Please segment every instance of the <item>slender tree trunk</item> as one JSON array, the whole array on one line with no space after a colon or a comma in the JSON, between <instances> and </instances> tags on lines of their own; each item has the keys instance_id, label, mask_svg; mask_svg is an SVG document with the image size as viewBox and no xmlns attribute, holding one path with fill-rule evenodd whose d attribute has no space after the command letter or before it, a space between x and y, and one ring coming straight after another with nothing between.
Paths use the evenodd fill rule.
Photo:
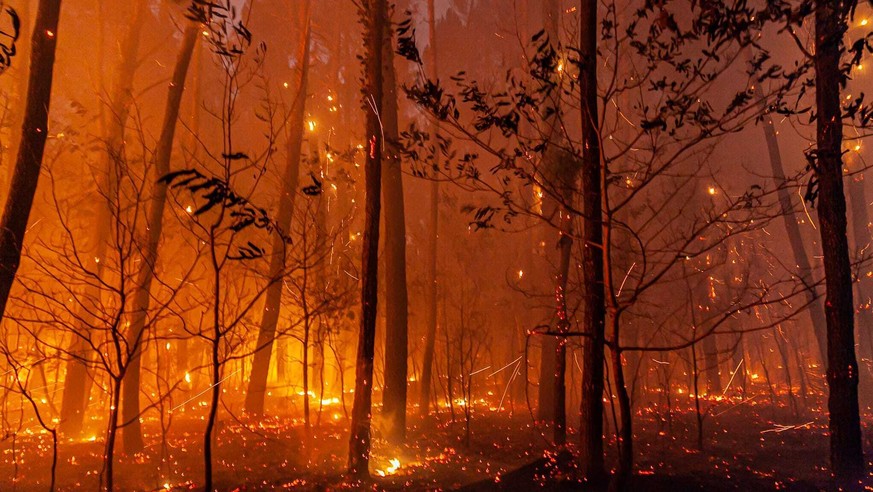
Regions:
<instances>
[{"instance_id":1,"label":"slender tree trunk","mask_svg":"<svg viewBox=\"0 0 873 492\"><path fill-rule=\"evenodd\" d=\"M306 97L308 88L308 78L311 38L310 18L311 0L306 0L300 4L301 25L298 58L301 62L296 94L291 112L289 134L286 151L286 165L282 183L282 192L277 219L278 223L287 230L290 230L298 184L304 134ZM267 287L266 295L245 403L246 412L256 415L262 414L264 410L265 396L270 363L281 306L283 283L280 281L285 269L285 251L286 245L283 238L274 234L273 239L269 277L271 284Z\"/></svg>"},{"instance_id":2,"label":"slender tree trunk","mask_svg":"<svg viewBox=\"0 0 873 492\"><path fill-rule=\"evenodd\" d=\"M384 242L385 260L385 313L386 319L384 373L385 386L383 392L383 414L388 428L387 437L392 443L402 443L406 436L407 385L408 363L408 295L407 291L405 210L402 173L399 156L396 147L399 138L396 81L391 30L386 28L383 59L384 85L382 118L386 148L382 178L382 189L384 209L385 238Z\"/></svg>"},{"instance_id":3,"label":"slender tree trunk","mask_svg":"<svg viewBox=\"0 0 873 492\"><path fill-rule=\"evenodd\" d=\"M558 337L555 346L554 369L553 381L554 387L554 399L553 403L554 421L553 438L555 446L562 446L566 444L566 352L567 337ZM566 293L571 256L573 242L571 235L569 214L562 211L561 224L561 236L559 241L560 255L559 269L556 278L555 296L557 304L556 308L557 320L557 331L565 334L569 329L569 322L567 310Z\"/></svg>"},{"instance_id":4,"label":"slender tree trunk","mask_svg":"<svg viewBox=\"0 0 873 492\"><path fill-rule=\"evenodd\" d=\"M864 473L858 399L858 366L855 354L852 284L846 229L846 204L843 185L842 145L843 141L842 116L840 100L842 38L846 30L847 2L818 0L815 6L815 50L817 125L816 173L819 191L817 208L820 227L826 279L827 363L828 400L831 461L832 472L838 480L847 482L861 478Z\"/></svg>"},{"instance_id":5,"label":"slender tree trunk","mask_svg":"<svg viewBox=\"0 0 873 492\"><path fill-rule=\"evenodd\" d=\"M363 233L361 279L361 319L356 364L355 388L349 447L348 474L355 478L364 478L369 475L368 468L370 453L373 370L376 330L379 228L381 185L381 167L384 142L383 143L380 115L383 109L383 43L386 38L387 6L385 0L368 0L361 3L360 12L364 22L366 47L365 64L364 104L367 109L365 179L365 224Z\"/></svg>"},{"instance_id":6,"label":"slender tree trunk","mask_svg":"<svg viewBox=\"0 0 873 492\"><path fill-rule=\"evenodd\" d=\"M792 205L790 192L785 185L787 181L784 170L776 133L771 115L768 114L762 127L767 145L772 172L778 188L777 192L786 231L799 278L807 287L805 292L806 300L809 305L809 314L812 327L819 349L819 354L822 361L826 361L826 327L825 314L820 300L816 299L817 295L812 274L812 269Z\"/></svg>"},{"instance_id":7,"label":"slender tree trunk","mask_svg":"<svg viewBox=\"0 0 873 492\"><path fill-rule=\"evenodd\" d=\"M142 431L139 420L140 408L139 401L142 340L146 326L151 300L151 286L158 260L160 239L162 235L163 217L167 194L167 184L158 181L170 172L170 163L177 124L188 71L201 28L200 23L191 21L185 29L182 43L169 87L161 132L155 152L152 196L149 204L147 221L148 233L143 249L142 260L133 297L132 317L127 338L130 354L129 365L122 384L122 420L125 425L123 432L123 444L126 452L133 453L143 449Z\"/></svg>"},{"instance_id":8,"label":"slender tree trunk","mask_svg":"<svg viewBox=\"0 0 873 492\"><path fill-rule=\"evenodd\" d=\"M553 424L553 439L558 446L565 442L566 426L566 409L560 405L559 401L566 401L566 383L564 379L566 371L566 339L549 336L542 340L538 394L538 417ZM565 220L569 226L569 217L565 217L565 211L561 203L561 198L567 199L568 195L557 199L550 194L544 194L542 212L547 219L559 215L560 228L557 244L558 255L557 270L549 277L556 295L555 331L565 330L567 322L565 292L570 262L564 262L565 255L572 251L572 238L564 232ZM543 180L546 184L563 191L566 186L561 170L567 165L563 160L566 156L560 151L562 140L561 131L553 117L548 125L547 143L550 144L544 155L544 172ZM558 0L543 0L541 6L543 28L553 46L557 47L560 40L559 22L560 16L560 8ZM554 231L551 225L545 224L547 252L553 243ZM558 97L549 102L556 107L560 102Z\"/></svg>"},{"instance_id":9,"label":"slender tree trunk","mask_svg":"<svg viewBox=\"0 0 873 492\"><path fill-rule=\"evenodd\" d=\"M40 174L48 129L48 122L61 1L57 0L40 0L31 43L32 49L30 71L21 140L14 170L0 225L0 320L3 317L8 299L19 265L24 238Z\"/></svg>"},{"instance_id":10,"label":"slender tree trunk","mask_svg":"<svg viewBox=\"0 0 873 492\"><path fill-rule=\"evenodd\" d=\"M137 64L141 32L146 8L145 2L137 0L134 5L128 30L122 42L116 79L113 83L109 119L106 125L106 150L103 156L99 179L102 183L103 200L99 200L92 240L92 258L85 258L97 278L103 278L106 251L109 246L108 239L112 237L112 224L116 216L118 171L123 167L125 129L133 100L133 84ZM62 412L63 431L67 436L75 437L81 434L82 424L90 388L85 382L90 377L87 373L87 366L78 360L72 359L67 362L68 384L65 385ZM101 305L101 289L99 283L91 282L86 286L85 298L95 306ZM99 309L92 307L80 309L79 316L84 322L81 329L84 334L96 320L94 314ZM90 350L81 338L75 337L70 346L70 352L85 357L90 357Z\"/></svg>"},{"instance_id":11,"label":"slender tree trunk","mask_svg":"<svg viewBox=\"0 0 873 492\"><path fill-rule=\"evenodd\" d=\"M113 377L111 387L109 419L107 430L104 457L104 464L106 476L106 491L110 492L114 492L114 455L119 425L118 419L119 417L119 410L118 406L121 381Z\"/></svg>"},{"instance_id":12,"label":"slender tree trunk","mask_svg":"<svg viewBox=\"0 0 873 492\"><path fill-rule=\"evenodd\" d=\"M868 203L865 190L864 175L860 174L848 178L854 246L855 256L860 259L864 253L868 250L871 243L869 215L867 209ZM873 310L870 305L871 301L868 288L870 282L862 277L854 285L856 312L858 313L857 320L857 326L860 359L873 359ZM868 364L864 364L864 369L859 376L860 395L868 395L873 388L873 368Z\"/></svg>"},{"instance_id":13,"label":"slender tree trunk","mask_svg":"<svg viewBox=\"0 0 873 492\"><path fill-rule=\"evenodd\" d=\"M212 374L210 403L206 426L204 433L204 492L213 492L213 460L212 456L213 436L217 418L217 414L221 393L221 370L222 366L220 348L222 339L221 316L220 312L222 296L221 270L216 251L216 234L217 224L210 229L211 262L213 270L213 294L214 304L212 308L213 325L210 339L211 355L210 362Z\"/></svg>"},{"instance_id":14,"label":"slender tree trunk","mask_svg":"<svg viewBox=\"0 0 873 492\"><path fill-rule=\"evenodd\" d=\"M581 28L580 55L584 69L580 77L582 96L581 110L584 148L582 178L583 209L585 213L583 231L583 279L586 287L584 297L584 328L588 335L584 344L580 439L580 455L583 474L592 480L598 481L606 477L603 452L603 414L605 307L603 256L602 183L602 170L598 129L597 72L596 68L598 23L597 18L597 2L581 2L580 15Z\"/></svg>"},{"instance_id":15,"label":"slender tree trunk","mask_svg":"<svg viewBox=\"0 0 873 492\"><path fill-rule=\"evenodd\" d=\"M430 197L430 225L429 238L427 242L427 270L426 324L426 333L420 385L421 389L419 405L419 414L423 417L428 415L431 404L431 393L433 385L432 376L434 361L437 326L437 303L438 283L437 279L439 226L439 181L435 179L431 182ZM437 78L439 74L438 63L435 13L434 0L427 0L430 46L432 57L432 77ZM433 132L439 135L439 126L437 122Z\"/></svg>"},{"instance_id":16,"label":"slender tree trunk","mask_svg":"<svg viewBox=\"0 0 873 492\"><path fill-rule=\"evenodd\" d=\"M620 428L617 433L619 441L619 457L618 468L616 472L616 483L610 487L619 490L624 490L624 486L633 471L633 444L632 415L630 397L627 389L622 361L622 349L614 347L610 352L616 393L618 398L620 414ZM616 347L618 347L620 321L617 317L613 322L613 331Z\"/></svg>"},{"instance_id":17,"label":"slender tree trunk","mask_svg":"<svg viewBox=\"0 0 873 492\"><path fill-rule=\"evenodd\" d=\"M304 424L307 440L310 436L311 425L310 414L310 409L311 405L310 400L310 359L309 354L310 350L311 330L312 323L308 300L309 278L309 270L311 266L305 259L302 268L300 295L303 318L302 363L303 393L303 402ZM309 258L307 242L307 231L304 229L302 236L302 250L305 258Z\"/></svg>"}]
</instances>

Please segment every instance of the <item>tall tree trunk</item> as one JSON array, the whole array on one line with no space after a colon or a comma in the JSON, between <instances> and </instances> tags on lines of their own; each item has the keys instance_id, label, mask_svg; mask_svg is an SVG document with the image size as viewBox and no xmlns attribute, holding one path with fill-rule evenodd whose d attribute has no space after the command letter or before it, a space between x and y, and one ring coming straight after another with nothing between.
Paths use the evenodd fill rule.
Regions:
<instances>
[{"instance_id":1,"label":"tall tree trunk","mask_svg":"<svg viewBox=\"0 0 873 492\"><path fill-rule=\"evenodd\" d=\"M385 312L386 318L383 405L383 414L388 428L387 437L392 443L402 443L405 439L406 431L408 355L408 294L407 290L405 210L402 173L400 161L396 146L399 138L398 121L398 111L392 37L391 29L386 29L383 59L384 84L382 121L386 146L384 158L384 171L382 175L385 234L384 246L385 256Z\"/></svg>"},{"instance_id":2,"label":"tall tree trunk","mask_svg":"<svg viewBox=\"0 0 873 492\"><path fill-rule=\"evenodd\" d=\"M133 294L132 318L127 338L130 353L129 366L124 377L122 387L122 436L125 452L132 453L140 451L143 447L141 426L139 421L140 407L139 403L141 356L141 343L146 325L151 301L151 287L157 263L163 224L163 217L167 194L167 184L158 181L170 172L170 163L178 118L187 75L196 44L202 28L199 22L190 21L184 32L183 39L169 87L162 127L155 153L153 178L155 182L149 206L147 219L148 233L142 254L142 265L137 275L136 289Z\"/></svg>"},{"instance_id":3,"label":"tall tree trunk","mask_svg":"<svg viewBox=\"0 0 873 492\"><path fill-rule=\"evenodd\" d=\"M419 414L423 417L429 414L431 402L431 393L433 385L432 376L435 351L435 342L437 330L437 302L438 284L437 277L438 255L439 209L439 181L435 179L431 182L430 197L430 223L429 238L427 242L426 311L426 330L424 352L420 384ZM434 0L427 0L430 46L432 57L432 76L437 79L439 75ZM439 135L439 124L437 121L434 128L435 135Z\"/></svg>"},{"instance_id":4,"label":"tall tree trunk","mask_svg":"<svg viewBox=\"0 0 873 492\"><path fill-rule=\"evenodd\" d=\"M581 2L580 15L580 54L583 70L580 76L582 103L581 108L583 139L582 187L584 216L583 237L583 279L586 287L584 297L584 328L587 334L583 352L583 373L580 436L580 453L582 472L592 480L599 481L606 477L603 452L603 419L605 300L603 259L602 172L598 127L597 72L596 68L598 23L597 18L597 2Z\"/></svg>"},{"instance_id":5,"label":"tall tree trunk","mask_svg":"<svg viewBox=\"0 0 873 492\"><path fill-rule=\"evenodd\" d=\"M819 354L822 361L826 361L826 327L825 314L820 300L816 299L817 295L813 282L812 270L793 208L789 191L785 186L787 181L784 170L776 133L771 115L768 114L762 127L767 145L773 176L778 188L777 192L785 227L798 275L801 281L806 286L805 297L809 307L808 311L812 327L819 349Z\"/></svg>"},{"instance_id":6,"label":"tall tree trunk","mask_svg":"<svg viewBox=\"0 0 873 492\"><path fill-rule=\"evenodd\" d=\"M815 7L815 51L817 124L816 173L818 180L818 212L826 277L827 369L829 423L832 473L841 481L857 480L863 476L864 470L858 400L858 366L855 355L852 283L846 229L846 204L843 187L842 141L843 135L840 99L842 38L845 32L848 13L846 2L818 0Z\"/></svg>"},{"instance_id":7,"label":"tall tree trunk","mask_svg":"<svg viewBox=\"0 0 873 492\"><path fill-rule=\"evenodd\" d=\"M367 112L366 133L365 190L365 223L362 243L361 290L361 318L356 363L355 387L349 447L348 474L352 477L361 478L369 476L368 467L370 456L373 367L376 331L378 256L381 185L381 165L384 145L380 119L383 107L383 44L386 37L387 9L386 0L368 0L361 3L360 12L365 28L366 53L365 58L364 106Z\"/></svg>"},{"instance_id":8,"label":"tall tree trunk","mask_svg":"<svg viewBox=\"0 0 873 492\"><path fill-rule=\"evenodd\" d=\"M861 258L871 245L871 239L869 225L868 203L866 197L864 175L859 174L849 178L849 188L854 248L856 258ZM869 281L862 277L854 284L856 312L858 312L857 325L860 359L873 359L873 311L870 306ZM864 364L864 369L859 376L860 395L868 395L873 388L873 368L868 364Z\"/></svg>"},{"instance_id":9,"label":"tall tree trunk","mask_svg":"<svg viewBox=\"0 0 873 492\"><path fill-rule=\"evenodd\" d=\"M98 279L103 277L106 250L109 245L106 240L112 237L112 223L116 216L118 171L124 158L124 141L125 129L133 99L133 83L137 64L140 40L146 7L145 2L137 0L134 4L129 27L121 45L116 79L113 83L109 119L106 125L106 150L103 155L99 178L103 199L97 202L98 209L92 239L92 254L86 260ZM66 362L67 374L64 390L61 422L63 433L69 437L76 437L81 434L85 409L91 388L85 384L89 379L87 366L75 357ZM79 318L83 320L82 333L88 333L88 327L97 321L93 313L100 311L95 307L101 305L101 290L99 282L91 282L86 288L85 297L94 306L80 309ZM69 348L70 353L89 359L90 350L80 337L74 337Z\"/></svg>"},{"instance_id":10,"label":"tall tree trunk","mask_svg":"<svg viewBox=\"0 0 873 492\"><path fill-rule=\"evenodd\" d=\"M566 410L559 404L559 400L565 401L566 389L564 378L566 371L564 359L566 355L565 341L557 337L547 336L541 342L540 373L538 391L538 418L553 424L553 438L556 444L561 445L565 442ZM554 331L564 330L566 322L566 302L564 298L569 267L569 262L564 263L565 251L569 254L572 248L572 238L564 233L565 211L561 205L561 198L544 193L542 209L543 214L548 220L558 215L561 229L558 235L557 247L558 253L557 270L548 277L556 296ZM544 173L543 182L563 191L564 187L561 174L562 167L566 165L562 160L565 156L560 150L561 144L561 131L553 116L548 126L547 142L549 145L543 157ZM556 48L560 40L559 26L560 8L557 0L544 0L541 5L543 27L551 42ZM544 224L546 252L552 247L554 230L550 224ZM556 106L560 103L560 98L555 98L549 103Z\"/></svg>"},{"instance_id":11,"label":"tall tree trunk","mask_svg":"<svg viewBox=\"0 0 873 492\"><path fill-rule=\"evenodd\" d=\"M306 0L300 4L301 34L297 54L300 65L297 92L292 106L286 152L286 162L285 171L282 177L282 195L279 205L277 221L286 231L290 230L298 185L303 138L311 40L310 16L311 0ZM269 277L271 284L267 287L266 295L245 403L246 412L256 415L264 413L265 394L271 358L281 306L283 284L280 279L284 274L286 245L284 239L277 234L273 238Z\"/></svg>"},{"instance_id":12,"label":"tall tree trunk","mask_svg":"<svg viewBox=\"0 0 873 492\"><path fill-rule=\"evenodd\" d=\"M24 238L40 174L48 129L48 122L61 0L40 0L31 43L32 48L30 70L21 140L11 182L0 225L0 320L3 317L8 299L19 265Z\"/></svg>"}]
</instances>

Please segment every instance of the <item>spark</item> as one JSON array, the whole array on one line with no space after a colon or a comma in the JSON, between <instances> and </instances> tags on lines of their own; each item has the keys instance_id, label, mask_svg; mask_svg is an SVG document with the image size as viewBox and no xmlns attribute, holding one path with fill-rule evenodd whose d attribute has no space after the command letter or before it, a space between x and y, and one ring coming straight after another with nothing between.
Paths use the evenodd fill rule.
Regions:
<instances>
[{"instance_id":1,"label":"spark","mask_svg":"<svg viewBox=\"0 0 873 492\"><path fill-rule=\"evenodd\" d=\"M629 276L634 268L636 264L636 262L634 262L628 270L618 290L617 296L621 296L622 291L625 284Z\"/></svg>"},{"instance_id":2,"label":"spark","mask_svg":"<svg viewBox=\"0 0 873 492\"><path fill-rule=\"evenodd\" d=\"M239 369L230 374L229 374L219 381L209 386L205 389L192 397L173 408L167 413L172 413L179 408L202 395L214 387L220 384L228 379L232 376L241 371L243 369Z\"/></svg>"},{"instance_id":3,"label":"spark","mask_svg":"<svg viewBox=\"0 0 873 492\"><path fill-rule=\"evenodd\" d=\"M523 356L520 356L515 359L499 369L498 369L487 376L485 378L489 378L500 372L519 361Z\"/></svg>"},{"instance_id":4,"label":"spark","mask_svg":"<svg viewBox=\"0 0 873 492\"><path fill-rule=\"evenodd\" d=\"M724 396L731 385L740 367L743 363L745 358L741 359L739 363L733 372L729 381L725 387L722 394Z\"/></svg>"},{"instance_id":5,"label":"spark","mask_svg":"<svg viewBox=\"0 0 873 492\"><path fill-rule=\"evenodd\" d=\"M497 411L500 412L505 399L506 395L511 384L517 376L519 372L521 365L521 356L517 359L518 361L515 366L514 370L505 387L499 403Z\"/></svg>"},{"instance_id":6,"label":"spark","mask_svg":"<svg viewBox=\"0 0 873 492\"><path fill-rule=\"evenodd\" d=\"M800 196L802 205L806 216L815 231L817 228L815 224L810 215L806 205L806 200L802 195L799 188L798 189L798 196Z\"/></svg>"},{"instance_id":7,"label":"spark","mask_svg":"<svg viewBox=\"0 0 873 492\"><path fill-rule=\"evenodd\" d=\"M811 421L806 423L797 425L790 425L776 424L775 428L761 431L761 434L772 432L775 433L781 433L790 430L805 428L809 428L808 427L815 422Z\"/></svg>"}]
</instances>

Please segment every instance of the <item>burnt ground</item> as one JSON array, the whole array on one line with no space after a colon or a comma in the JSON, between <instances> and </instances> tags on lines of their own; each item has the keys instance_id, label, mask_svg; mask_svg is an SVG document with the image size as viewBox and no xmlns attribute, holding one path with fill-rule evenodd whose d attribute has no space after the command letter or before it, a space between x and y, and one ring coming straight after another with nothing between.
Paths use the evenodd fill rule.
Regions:
<instances>
[{"instance_id":1,"label":"burnt ground","mask_svg":"<svg viewBox=\"0 0 873 492\"><path fill-rule=\"evenodd\" d=\"M549 450L549 427L532 423L527 411L501 414L484 409L473 416L469 444L460 414L453 424L445 413L436 422L411 421L408 445L394 448L378 438L377 429L371 465L374 477L367 483L349 483L342 475L346 458L347 423L341 414L326 415L307 435L301 423L286 424L284 419L243 420L224 417L216 439L215 478L220 490L334 490L338 489L508 491L549 490L607 490L607 486L582 482L572 468L559 470ZM827 421L821 408L815 405L796 412L764 402L729 400L711 402L704 424L704 449L698 449L695 414L689 408L669 414L658 405L637 410L635 425L635 474L628 488L633 491L836 490L827 470L828 456ZM118 453L116 478L119 490L197 490L202 468L201 446L203 421L180 414L176 417L162 445L157 422L146 421L148 448L137 455ZM51 440L37 428L31 428L2 440L1 490L47 490ZM58 474L59 490L96 490L102 466L99 430L82 440L61 442ZM873 418L868 409L864 417L865 449L869 468L873 471ZM614 464L615 440L606 440L607 464ZM873 473L867 481L858 490L873 490ZM570 442L577 439L571 428Z\"/></svg>"}]
</instances>

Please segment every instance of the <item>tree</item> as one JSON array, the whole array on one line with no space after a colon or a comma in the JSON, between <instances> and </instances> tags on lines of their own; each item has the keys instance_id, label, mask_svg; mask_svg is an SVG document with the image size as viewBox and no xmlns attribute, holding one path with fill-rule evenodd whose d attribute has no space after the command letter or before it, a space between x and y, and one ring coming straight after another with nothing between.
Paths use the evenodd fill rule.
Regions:
<instances>
[{"instance_id":1,"label":"tree","mask_svg":"<svg viewBox=\"0 0 873 492\"><path fill-rule=\"evenodd\" d=\"M787 236L798 275L801 281L808 286L806 296L812 328L819 350L819 354L822 361L827 360L826 351L825 314L819 301L812 275L812 270L796 218L789 191L785 185L788 181L783 167L781 154L772 116L768 113L764 119L762 126L766 143L773 176L779 189L778 196Z\"/></svg>"},{"instance_id":2,"label":"tree","mask_svg":"<svg viewBox=\"0 0 873 492\"><path fill-rule=\"evenodd\" d=\"M384 79L382 123L384 129L385 147L382 181L383 216L385 233L384 248L385 274L385 352L383 402L383 412L388 430L387 437L396 444L404 441L406 432L408 333L408 303L406 261L406 232L403 181L398 145L399 140L397 90L391 28L385 34L383 61Z\"/></svg>"},{"instance_id":3,"label":"tree","mask_svg":"<svg viewBox=\"0 0 873 492\"><path fill-rule=\"evenodd\" d=\"M421 373L419 407L419 416L428 416L431 404L431 393L433 386L433 371L438 317L437 308L438 287L437 272L438 268L439 218L439 180L433 180L431 184L430 197L430 232L428 240L427 262L426 325L425 342ZM434 0L428 0L427 8L430 42L432 71L435 77L439 77L435 13ZM439 123L437 122L434 129L435 133L439 134Z\"/></svg>"},{"instance_id":4,"label":"tree","mask_svg":"<svg viewBox=\"0 0 873 492\"><path fill-rule=\"evenodd\" d=\"M359 11L364 29L365 48L364 61L364 82L363 95L366 114L365 217L362 246L361 287L361 315L356 363L355 390L349 446L348 473L353 478L366 478L369 474L368 467L370 456L373 374L376 326L378 256L382 161L384 141L382 135L380 116L384 109L383 99L384 83L383 61L384 53L383 45L386 38L387 9L386 0L368 0L360 3Z\"/></svg>"},{"instance_id":5,"label":"tree","mask_svg":"<svg viewBox=\"0 0 873 492\"><path fill-rule=\"evenodd\" d=\"M603 176L600 147L597 86L597 42L598 30L597 2L583 2L580 11L580 74L582 142L582 207L584 212L582 237L583 245L583 280L585 284L583 328L588 337L584 343L581 419L580 429L581 463L583 473L594 480L599 480L606 476L603 457L602 424L603 420L604 348L606 315L603 254L602 183Z\"/></svg>"},{"instance_id":6,"label":"tree","mask_svg":"<svg viewBox=\"0 0 873 492\"><path fill-rule=\"evenodd\" d=\"M131 338L140 339L147 325L148 313L152 297L151 288L158 262L168 184L160 179L170 173L173 145L188 71L197 42L201 36L202 26L210 21L212 7L204 0L193 0L186 15L188 21L169 87L161 130L154 156L154 184L148 210L147 240L142 252L144 268L140 269L137 289L133 292L134 300L130 325ZM141 427L139 423L140 411L139 399L140 387L141 353L135 352L132 357L131 364L123 383L122 418L128 424L123 433L125 449L131 453L141 450L143 446Z\"/></svg>"},{"instance_id":7,"label":"tree","mask_svg":"<svg viewBox=\"0 0 873 492\"><path fill-rule=\"evenodd\" d=\"M0 320L3 317L13 282L20 263L21 253L28 221L40 173L48 130L48 117L51 100L51 94L61 0L40 0L31 42L32 49L30 71L21 141L8 195L0 224Z\"/></svg>"},{"instance_id":8,"label":"tree","mask_svg":"<svg viewBox=\"0 0 873 492\"><path fill-rule=\"evenodd\" d=\"M842 87L845 83L847 75L842 69L843 37L847 29L847 19L854 10L857 1L831 1L817 0L814 6L815 37L816 147L809 155L817 180L814 198L818 199L817 210L820 226L826 285L825 309L827 332L827 372L831 467L838 480L848 482L863 477L864 468L858 399L858 365L855 353L852 278L847 237L846 202L844 193L842 152L843 138L843 111L840 103Z\"/></svg>"},{"instance_id":9,"label":"tree","mask_svg":"<svg viewBox=\"0 0 873 492\"><path fill-rule=\"evenodd\" d=\"M282 192L277 217L278 223L286 230L290 230L298 184L304 132L311 39L311 0L306 0L299 5L300 34L297 57L300 62L296 87L297 92L292 103L289 123L285 172L282 178ZM281 305L283 287L281 282L273 281L267 291L248 388L245 407L247 412L258 415L263 413L267 379ZM270 268L270 276L277 279L285 274L285 257L286 245L280 236L274 236L273 241Z\"/></svg>"},{"instance_id":10,"label":"tree","mask_svg":"<svg viewBox=\"0 0 873 492\"><path fill-rule=\"evenodd\" d=\"M138 62L140 35L144 24L145 2L137 0L134 4L128 29L121 43L117 77L113 82L109 107L109 116L105 131L105 152L101 157L101 167L98 171L98 185L106 199L97 203L96 224L92 231L92 253L89 257L90 266L97 276L102 276L104 264L100 262L105 256L112 232L114 220L112 207L115 203L119 167L125 166L125 131L133 99L133 81ZM84 416L90 391L89 378L86 365L81 363L79 358L73 357L68 362L67 369L68 381L64 389L61 422L61 430L67 437L76 437L81 434ZM80 337L73 337L70 351L84 353L89 349ZM98 302L102 292L99 285L91 283L88 295ZM81 316L86 326L94 321L87 309L83 307Z\"/></svg>"}]
</instances>

